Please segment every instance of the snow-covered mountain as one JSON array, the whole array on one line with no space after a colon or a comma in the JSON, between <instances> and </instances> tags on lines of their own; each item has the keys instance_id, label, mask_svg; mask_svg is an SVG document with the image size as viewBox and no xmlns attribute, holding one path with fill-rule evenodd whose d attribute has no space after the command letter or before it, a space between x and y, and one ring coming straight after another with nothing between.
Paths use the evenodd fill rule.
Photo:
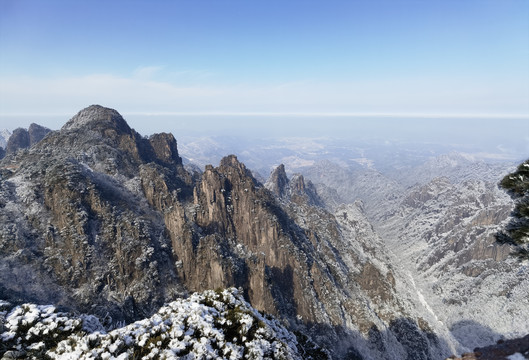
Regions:
<instances>
[{"instance_id":1,"label":"snow-covered mountain","mask_svg":"<svg viewBox=\"0 0 529 360\"><path fill-rule=\"evenodd\" d=\"M271 358L307 358L310 350L316 358L387 359L442 359L503 338L520 336L529 329L516 321L529 319L527 265L509 256L509 246L495 243L494 235L508 221L513 201L496 186L495 178L512 169L512 164L488 164L457 153L434 158L417 150L396 152L392 144L377 153L369 143L332 145L330 140L291 139L284 144L262 142L249 147L240 155L273 175L265 183L234 154L218 158L219 166L184 164L178 149L185 148L188 158L205 164L226 147L220 141L184 145L167 132L145 138L129 127L117 111L99 106L86 107L63 126L26 149L9 151L0 164L0 298L17 306L4 312L3 335L6 345L0 351L14 354L23 342L28 354L49 354L58 357L98 355L111 358L178 356L180 351L215 356L269 353ZM56 328L75 332L57 336L53 343L37 339L30 344L16 333L30 323L36 335L57 318L65 320ZM82 330L86 318L56 313L54 308L21 303L49 304L71 313L84 313L101 319L103 330ZM248 325L248 343L234 333L228 318L232 304L237 313L237 334ZM263 334L252 326L264 322ZM110 330L108 323L119 324L119 329ZM193 291L203 292L184 301ZM204 330L192 326L205 323Z\"/></svg>"},{"instance_id":2,"label":"snow-covered mountain","mask_svg":"<svg viewBox=\"0 0 529 360\"><path fill-rule=\"evenodd\" d=\"M14 303L29 302L54 305L68 310L91 314L129 323L152 315L164 304L186 296L190 292L237 286L255 309L277 317L288 329L310 338L334 358L397 359L409 357L416 359L442 358L460 349L447 329L435 323L426 306L417 300L404 273L393 266L383 242L372 229L359 203L338 207L335 213L322 208L314 187L300 175L288 177L283 166L280 177L271 178L267 189L234 155L223 157L217 167L209 165L201 172L189 172L184 168L173 135L164 133L145 138L130 128L116 110L92 106L79 112L58 131L51 133L28 149L10 152L1 163L0 202L0 282L2 298Z\"/></svg>"},{"instance_id":3,"label":"snow-covered mountain","mask_svg":"<svg viewBox=\"0 0 529 360\"><path fill-rule=\"evenodd\" d=\"M455 152L430 159L420 165L399 174L392 173L391 178L371 169L352 171L331 163L325 163L309 168L305 174L322 190L335 190L339 199L346 202L353 201L355 197L363 200L366 212L377 233L384 241L393 265L409 277L411 287L439 324L447 327L460 345L468 350L494 343L501 338L521 337L529 333L529 264L511 255L512 247L496 243L496 236L509 222L514 203L505 192L498 188L498 183L514 166L510 163L487 163Z\"/></svg>"},{"instance_id":4,"label":"snow-covered mountain","mask_svg":"<svg viewBox=\"0 0 529 360\"><path fill-rule=\"evenodd\" d=\"M511 251L509 246L496 243L496 234L507 224L512 206L509 198L493 183L477 180L454 184L446 178L438 178L425 185L414 188L402 202L396 211L386 218L377 228L394 254L394 263L410 274L437 318L449 327L460 343L470 349L493 343L502 336L511 337L527 335L529 329L529 291L529 265L509 255Z\"/></svg>"}]
</instances>

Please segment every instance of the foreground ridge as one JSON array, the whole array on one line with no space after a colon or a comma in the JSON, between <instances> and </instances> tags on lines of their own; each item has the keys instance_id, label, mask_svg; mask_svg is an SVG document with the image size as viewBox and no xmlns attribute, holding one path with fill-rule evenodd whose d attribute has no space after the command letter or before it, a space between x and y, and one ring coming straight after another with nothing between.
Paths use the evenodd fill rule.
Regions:
<instances>
[{"instance_id":1,"label":"foreground ridge","mask_svg":"<svg viewBox=\"0 0 529 360\"><path fill-rule=\"evenodd\" d=\"M4 358L53 359L177 359L185 356L189 358L267 359L303 359L298 350L302 348L294 334L290 332L275 319L263 316L244 300L239 290L232 288L226 290L208 291L193 294L187 299L179 299L164 306L153 316L107 332L95 316L87 315L75 316L57 311L55 307L27 304L15 307L8 312L4 310L0 318L5 324L5 330L0 336L2 343L0 353ZM310 351L318 354L319 358L326 357L324 351L305 349L303 358L312 358ZM5 302L1 304L5 310L9 305Z\"/></svg>"}]
</instances>

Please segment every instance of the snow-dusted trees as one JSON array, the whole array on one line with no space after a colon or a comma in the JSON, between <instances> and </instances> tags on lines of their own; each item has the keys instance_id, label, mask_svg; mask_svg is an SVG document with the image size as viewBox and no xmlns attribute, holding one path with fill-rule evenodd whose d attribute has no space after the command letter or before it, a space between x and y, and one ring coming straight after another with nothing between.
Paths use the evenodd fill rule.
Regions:
<instances>
[{"instance_id":1,"label":"snow-dusted trees","mask_svg":"<svg viewBox=\"0 0 529 360\"><path fill-rule=\"evenodd\" d=\"M517 253L521 258L529 259L529 160L527 160L519 165L516 171L504 177L500 183L500 187L506 190L509 194L516 202L514 210L512 214L512 219L506 228L504 232L498 234L497 238L499 242L513 244L516 248Z\"/></svg>"}]
</instances>

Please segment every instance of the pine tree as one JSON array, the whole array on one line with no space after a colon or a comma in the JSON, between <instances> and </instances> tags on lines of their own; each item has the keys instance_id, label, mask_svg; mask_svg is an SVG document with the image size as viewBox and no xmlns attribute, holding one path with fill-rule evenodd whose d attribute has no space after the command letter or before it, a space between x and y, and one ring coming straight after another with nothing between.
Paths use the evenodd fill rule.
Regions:
<instances>
[{"instance_id":1,"label":"pine tree","mask_svg":"<svg viewBox=\"0 0 529 360\"><path fill-rule=\"evenodd\" d=\"M515 202L515 207L512 215L512 219L506 227L504 232L500 232L497 236L497 241L501 243L508 243L515 247L517 255L525 259L529 259L529 160L527 160L519 165L516 171L505 176L499 184L501 188L505 189Z\"/></svg>"}]
</instances>

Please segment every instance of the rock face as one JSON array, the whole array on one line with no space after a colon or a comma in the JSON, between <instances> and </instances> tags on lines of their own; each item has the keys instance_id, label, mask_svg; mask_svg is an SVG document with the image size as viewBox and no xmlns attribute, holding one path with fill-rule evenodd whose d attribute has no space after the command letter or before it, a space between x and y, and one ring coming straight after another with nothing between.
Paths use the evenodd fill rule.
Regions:
<instances>
[{"instance_id":1,"label":"rock face","mask_svg":"<svg viewBox=\"0 0 529 360\"><path fill-rule=\"evenodd\" d=\"M32 146L42 140L51 130L47 128L34 123L31 123L28 129L29 139L29 146Z\"/></svg>"},{"instance_id":2,"label":"rock face","mask_svg":"<svg viewBox=\"0 0 529 360\"><path fill-rule=\"evenodd\" d=\"M22 128L16 128L13 132L7 143L6 148L6 153L13 153L22 148L29 148L30 144L29 134L27 130Z\"/></svg>"},{"instance_id":3,"label":"rock face","mask_svg":"<svg viewBox=\"0 0 529 360\"><path fill-rule=\"evenodd\" d=\"M149 141L133 131L115 111L95 106L80 112L60 131L52 134L25 153L17 153L3 170L1 188L2 226L0 240L2 274L0 283L4 294L13 300L24 299L42 303L50 302L68 308L103 315L107 312L119 318L130 320L151 312L171 294L180 293L183 289L176 277L169 240L161 227L155 225L163 220L162 215L152 212L141 191L140 166L147 162L151 167L161 166L167 162L167 157L159 158ZM182 165L166 169L168 175L177 174ZM175 184L185 184L186 179L173 175Z\"/></svg>"},{"instance_id":4,"label":"rock face","mask_svg":"<svg viewBox=\"0 0 529 360\"><path fill-rule=\"evenodd\" d=\"M15 129L9 138L7 142L6 149L6 154L10 154L15 152L20 149L24 149L34 145L44 138L51 130L36 124L32 123L28 129L19 128Z\"/></svg>"},{"instance_id":5,"label":"rock face","mask_svg":"<svg viewBox=\"0 0 529 360\"><path fill-rule=\"evenodd\" d=\"M61 308L104 316L109 313L108 322L119 320L131 321L151 315L164 303L193 291L239 286L246 299L258 310L277 316L291 329L311 337L337 358L431 359L455 353L451 336L410 292L407 276L391 266L389 254L369 223L360 202L339 207L333 215L322 208L314 186L299 175L287 178L284 167L276 169L266 187L257 181L246 167L233 155L223 158L218 167L208 165L201 175L187 173L183 166L172 134L156 134L147 139L135 132L115 110L92 105L77 114L58 131L50 134L26 151L13 153L10 158L0 162L0 294L12 302L52 303Z\"/></svg>"},{"instance_id":6,"label":"rock face","mask_svg":"<svg viewBox=\"0 0 529 360\"><path fill-rule=\"evenodd\" d=\"M289 181L286 174L284 165L282 163L272 172L266 185L267 188L273 193L280 198L282 198L287 195Z\"/></svg>"}]
</instances>

